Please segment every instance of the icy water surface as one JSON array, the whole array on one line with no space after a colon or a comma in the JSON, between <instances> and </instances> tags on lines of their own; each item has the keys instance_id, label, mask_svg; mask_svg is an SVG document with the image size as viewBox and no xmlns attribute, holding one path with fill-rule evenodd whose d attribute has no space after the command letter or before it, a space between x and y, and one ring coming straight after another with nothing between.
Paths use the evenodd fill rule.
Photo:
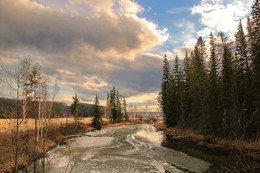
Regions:
<instances>
[{"instance_id":1,"label":"icy water surface","mask_svg":"<svg viewBox=\"0 0 260 173\"><path fill-rule=\"evenodd\" d=\"M157 132L153 126L145 124L146 125L140 125L124 126L102 129L101 131L89 132L82 136L71 139L66 145L58 146L50 151L48 153L48 157L40 160L29 167L28 172L53 173L63 173L67 172L80 173L138 173L158 173L163 173L168 172L172 173L191 172L203 172L209 169L210 163L187 155L181 152L160 146L164 136L161 132Z\"/></svg>"}]
</instances>

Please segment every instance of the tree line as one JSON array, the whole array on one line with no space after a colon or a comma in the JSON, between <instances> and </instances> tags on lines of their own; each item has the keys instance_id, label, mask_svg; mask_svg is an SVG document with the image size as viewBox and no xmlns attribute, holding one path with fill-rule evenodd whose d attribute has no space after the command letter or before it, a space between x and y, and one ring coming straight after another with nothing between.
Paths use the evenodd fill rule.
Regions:
<instances>
[{"instance_id":1,"label":"tree line","mask_svg":"<svg viewBox=\"0 0 260 173\"><path fill-rule=\"evenodd\" d=\"M15 99L5 98L0 98L0 118L2 119L6 119L15 118L14 114L13 113L16 106L17 101ZM52 104L52 112L50 117L53 118L63 118L73 116L72 114L71 116L71 105L67 105L65 102L53 101ZM79 111L78 116L81 117L89 117L92 115L92 111L94 106L93 104L84 103L80 103L79 106ZM34 118L35 116L35 111L33 111L33 104L37 104L37 102L34 102L34 103L29 99L28 98L27 111L28 112L26 116L28 118ZM104 115L105 106L101 106L101 110Z\"/></svg>"},{"instance_id":2,"label":"tree line","mask_svg":"<svg viewBox=\"0 0 260 173\"><path fill-rule=\"evenodd\" d=\"M129 117L127 111L127 105L125 97L121 95L117 89L116 89L114 85L112 89L107 95L106 108L106 115L110 120L112 122L120 122L124 120L127 121L129 120Z\"/></svg>"},{"instance_id":3,"label":"tree line","mask_svg":"<svg viewBox=\"0 0 260 173\"><path fill-rule=\"evenodd\" d=\"M178 55L174 60L174 64L171 69L169 61L165 55L163 62L163 73L161 81L161 89L158 100L164 115L167 126L172 127L178 125L188 126L200 130L205 133L228 138L237 138L244 139L250 137L258 137L260 129L260 36L260 13L259 0L255 0L252 6L251 16L247 18L246 33L240 20L237 31L234 36L235 40L233 41L226 36L223 32L219 32L217 36L210 33L208 48L204 39L199 37L192 52L188 55L187 53L181 64Z\"/></svg>"},{"instance_id":4,"label":"tree line","mask_svg":"<svg viewBox=\"0 0 260 173\"><path fill-rule=\"evenodd\" d=\"M129 119L127 109L127 105L125 97L119 94L119 92L114 85L112 89L107 95L106 106L105 108L101 106L100 107L99 99L97 94L95 95L94 102L92 106L92 112L91 110L92 120L91 125L96 129L100 130L102 128L103 122L102 117L104 114L104 118L109 120L112 123L119 123L123 121L129 121ZM74 97L72 97L73 101L73 102L70 107L71 114L72 114L75 120L75 129L77 129L80 110L80 99L79 97L76 93Z\"/></svg>"}]
</instances>

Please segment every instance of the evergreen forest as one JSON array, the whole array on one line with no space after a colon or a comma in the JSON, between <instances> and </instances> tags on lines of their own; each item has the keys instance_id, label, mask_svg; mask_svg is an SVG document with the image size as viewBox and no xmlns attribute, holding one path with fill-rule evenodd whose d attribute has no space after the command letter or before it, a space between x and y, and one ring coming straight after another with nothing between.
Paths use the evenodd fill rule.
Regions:
<instances>
[{"instance_id":1,"label":"evergreen forest","mask_svg":"<svg viewBox=\"0 0 260 173\"><path fill-rule=\"evenodd\" d=\"M238 28L233 39L227 37L222 31L217 34L210 33L208 42L201 37L199 37L191 53L187 53L182 62L177 55L174 60L168 59L165 54L163 62L163 73L161 81L161 90L158 99L158 101L163 112L166 123L168 127L179 126L199 130L204 133L224 137L230 139L239 139L258 138L260 130L260 10L259 1L254 1L251 14L247 19L247 25L243 26L241 20L238 24ZM174 61L172 66L171 61Z\"/></svg>"}]
</instances>

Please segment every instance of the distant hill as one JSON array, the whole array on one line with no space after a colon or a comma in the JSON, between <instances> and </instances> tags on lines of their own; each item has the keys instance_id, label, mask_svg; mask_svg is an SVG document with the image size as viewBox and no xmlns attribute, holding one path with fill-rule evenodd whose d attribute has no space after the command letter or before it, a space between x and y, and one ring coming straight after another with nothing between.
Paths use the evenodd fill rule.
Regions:
<instances>
[{"instance_id":1,"label":"distant hill","mask_svg":"<svg viewBox=\"0 0 260 173\"><path fill-rule=\"evenodd\" d=\"M0 97L0 118L12 118L17 107L17 102L15 99L3 98ZM70 115L70 106L68 106L63 102L53 102L52 114L51 115L52 118L63 117ZM82 117L86 117L91 116L91 114L94 104L80 103L79 110L79 116ZM29 101L28 104L28 116L32 118L33 117L34 117L35 112L35 108L33 108L33 105L35 105L35 102ZM105 107L101 106L101 110L104 110L104 108Z\"/></svg>"}]
</instances>

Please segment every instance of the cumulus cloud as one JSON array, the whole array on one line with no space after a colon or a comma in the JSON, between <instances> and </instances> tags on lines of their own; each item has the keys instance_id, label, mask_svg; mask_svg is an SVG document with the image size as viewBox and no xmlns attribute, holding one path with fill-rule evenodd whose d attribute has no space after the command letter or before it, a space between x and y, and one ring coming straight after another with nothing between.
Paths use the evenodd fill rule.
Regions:
<instances>
[{"instance_id":1,"label":"cumulus cloud","mask_svg":"<svg viewBox=\"0 0 260 173\"><path fill-rule=\"evenodd\" d=\"M159 55L149 54L144 54L143 52L164 43L169 37L166 29L161 29L154 23L138 16L144 9L134 1L126 0L108 0L104 1L88 0L70 0L66 1L62 0L51 1L35 0L10 0L6 1L0 1L0 53L1 63L12 65L17 61L17 57L32 57L33 61L41 67L44 72L56 79L61 88L60 93L64 95L63 99L68 99L70 93L76 92L86 96L85 100L96 92L104 94L100 97L105 98L105 94L114 84L128 96L138 94L141 92L148 92L157 91L160 78L161 58Z\"/></svg>"},{"instance_id":2,"label":"cumulus cloud","mask_svg":"<svg viewBox=\"0 0 260 173\"><path fill-rule=\"evenodd\" d=\"M201 0L200 4L192 8L192 14L198 14L202 17L200 17L200 22L206 27L202 29L202 30L198 32L199 36L208 36L210 32L214 31L218 32L221 31L227 33L228 36L233 36L237 29L238 21L242 20L248 16L250 12L250 4L252 4L252 0L240 0L242 1L234 0Z\"/></svg>"},{"instance_id":3,"label":"cumulus cloud","mask_svg":"<svg viewBox=\"0 0 260 173\"><path fill-rule=\"evenodd\" d=\"M185 57L186 53L188 53L188 56L191 52L192 51L193 51L195 43L196 45L197 40L192 38L190 39L185 40L182 46L175 49L172 51L177 55L179 55L177 56L181 58L181 59Z\"/></svg>"},{"instance_id":4,"label":"cumulus cloud","mask_svg":"<svg viewBox=\"0 0 260 173\"><path fill-rule=\"evenodd\" d=\"M132 4L129 8L125 8L125 3L119 1L119 7L121 10L121 15L117 14L113 7L113 1L82 1L91 9L93 9L95 16L72 16L65 12L57 11L49 7L44 6L35 2L27 0L11 0L6 2L0 1L1 13L1 17L0 18L2 27L0 31L1 39L1 47L20 47L21 45L35 47L45 51L62 51L76 47L85 47L100 52L111 53L123 55L129 55L128 52L138 53L146 49L162 43L165 39L165 32L158 30L156 25L144 19L140 18L135 15L138 11L132 7L136 4ZM129 11L133 11L136 13L129 15ZM122 13L124 9L126 13ZM149 41L145 39L149 37Z\"/></svg>"},{"instance_id":5,"label":"cumulus cloud","mask_svg":"<svg viewBox=\"0 0 260 173\"><path fill-rule=\"evenodd\" d=\"M140 6L140 5L133 1L129 1L121 0L119 2L120 9L123 14L126 13L132 14L136 14L143 11L144 9L144 8Z\"/></svg>"},{"instance_id":6,"label":"cumulus cloud","mask_svg":"<svg viewBox=\"0 0 260 173\"><path fill-rule=\"evenodd\" d=\"M193 49L198 37L202 37L207 41L210 33L216 34L220 31L224 32L229 38L233 39L234 34L237 30L239 20L241 20L245 28L246 18L250 13L251 7L253 0L201 0L199 4L192 7L191 9L191 13L194 17L198 17L200 25L197 24L193 21L189 21L186 19L176 24L182 31L178 38L179 38L178 43L180 40L184 40L182 46L178 47L173 50L174 54L179 56L181 58L185 56L186 52L190 53Z\"/></svg>"},{"instance_id":7,"label":"cumulus cloud","mask_svg":"<svg viewBox=\"0 0 260 173\"><path fill-rule=\"evenodd\" d=\"M129 104L130 110L130 111L134 111L134 106L137 105L138 105L138 111L158 111L159 107L157 101L158 93L154 92L149 93L141 94L134 96L128 98L128 102L132 102ZM140 99L141 98L143 99Z\"/></svg>"},{"instance_id":8,"label":"cumulus cloud","mask_svg":"<svg viewBox=\"0 0 260 173\"><path fill-rule=\"evenodd\" d=\"M177 55L181 58L184 58L186 53L190 53L194 46L194 37L198 36L197 35L196 23L195 25L195 23L191 21L186 19L182 19L182 20L175 24L181 31L181 32L178 36L178 40L174 39L179 42L183 41L181 46L176 48L173 50L174 56Z\"/></svg>"}]
</instances>

